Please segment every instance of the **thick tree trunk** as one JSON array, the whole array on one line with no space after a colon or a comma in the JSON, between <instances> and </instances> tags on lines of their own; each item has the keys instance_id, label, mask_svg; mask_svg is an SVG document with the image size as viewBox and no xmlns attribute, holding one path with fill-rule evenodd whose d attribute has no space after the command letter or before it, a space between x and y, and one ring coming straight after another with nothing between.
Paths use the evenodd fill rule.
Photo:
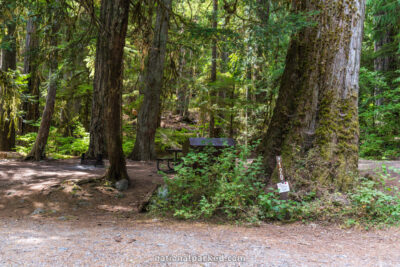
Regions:
<instances>
[{"instance_id":1,"label":"thick tree trunk","mask_svg":"<svg viewBox=\"0 0 400 267\"><path fill-rule=\"evenodd\" d=\"M212 55L211 74L210 79L211 83L215 82L217 79L217 40L218 39L214 38L212 44ZM209 125L209 137L212 138L217 136L217 132L215 126L215 114L213 110L211 109L209 114L210 118ZM218 24L218 0L213 0L213 29L217 30ZM215 91L215 89L211 89L210 100L212 106L215 103L217 95Z\"/></svg>"},{"instance_id":2,"label":"thick tree trunk","mask_svg":"<svg viewBox=\"0 0 400 267\"><path fill-rule=\"evenodd\" d=\"M286 66L282 79L279 95L272 119L261 145L267 177L270 179L276 164L275 155L282 155L283 165L287 176L296 188L305 187L314 187L336 190L345 190L352 182L357 173L358 161L358 142L359 136L358 113L358 84L363 25L365 9L365 0L360 0L339 2L334 0L303 0L295 2L294 7L295 11L317 11L315 18L319 25L303 30L292 38L287 55Z\"/></svg>"},{"instance_id":3,"label":"thick tree trunk","mask_svg":"<svg viewBox=\"0 0 400 267\"><path fill-rule=\"evenodd\" d=\"M90 139L89 148L84 158L91 159L97 159L101 154L105 159L107 156L107 148L105 128L104 105L105 105L104 92L102 86L103 79L102 74L100 70L104 64L107 64L99 54L102 51L100 46L105 45L100 43L101 41L105 42L105 40L101 40L99 35L99 37L97 40L96 50L95 69L95 74L93 88L92 105L91 109L90 132Z\"/></svg>"},{"instance_id":4,"label":"thick tree trunk","mask_svg":"<svg viewBox=\"0 0 400 267\"><path fill-rule=\"evenodd\" d=\"M106 141L110 166L107 171L106 179L114 183L119 180L125 179L129 180L126 168L126 164L122 147L122 109L123 55L129 15L129 0L101 0L100 20L98 42L96 54L95 77L95 86L98 86L98 90L105 100L104 114L105 122ZM92 119L102 119L102 115L99 111L98 118L92 117Z\"/></svg>"},{"instance_id":5,"label":"thick tree trunk","mask_svg":"<svg viewBox=\"0 0 400 267\"><path fill-rule=\"evenodd\" d=\"M45 107L42 116L41 122L38 133L36 138L35 143L31 151L26 158L26 160L33 160L38 161L46 158L45 151L48 139L51 122L53 116L56 98L57 87L58 55L58 51L57 47L58 43L58 33L60 26L59 18L56 13L52 16L51 27L50 45L52 48L49 58L49 82L47 94Z\"/></svg>"},{"instance_id":6,"label":"thick tree trunk","mask_svg":"<svg viewBox=\"0 0 400 267\"><path fill-rule=\"evenodd\" d=\"M38 130L36 126L32 126L31 124L39 119L40 115L39 108L39 101L40 91L39 93L40 80L37 69L39 62L37 61L37 57L39 46L39 42L37 34L35 18L30 17L27 22L27 29L25 46L24 65L24 74L30 74L28 81L28 88L27 92L29 95L29 99L23 103L23 109L25 113L24 118L21 125L21 133L24 134L30 132L35 132Z\"/></svg>"},{"instance_id":7,"label":"thick tree trunk","mask_svg":"<svg viewBox=\"0 0 400 267\"><path fill-rule=\"evenodd\" d=\"M162 0L157 8L156 24L155 24L153 41L149 53L146 65L143 87L144 87L143 93L144 97L139 110L138 119L138 125L135 145L130 158L134 160L151 160L156 158L155 148L154 146L155 136L158 125L158 120L161 104L162 83L166 50L166 46L168 37L169 16L171 5L171 0Z\"/></svg>"},{"instance_id":8,"label":"thick tree trunk","mask_svg":"<svg viewBox=\"0 0 400 267\"><path fill-rule=\"evenodd\" d=\"M1 70L6 72L10 70L16 70L16 40L15 35L16 25L14 21L10 21L7 25L7 35L3 39L3 43L9 43L6 47L1 50ZM10 118L10 111L4 107L0 107L0 151L11 151L15 146L15 128L14 121Z\"/></svg>"}]
</instances>

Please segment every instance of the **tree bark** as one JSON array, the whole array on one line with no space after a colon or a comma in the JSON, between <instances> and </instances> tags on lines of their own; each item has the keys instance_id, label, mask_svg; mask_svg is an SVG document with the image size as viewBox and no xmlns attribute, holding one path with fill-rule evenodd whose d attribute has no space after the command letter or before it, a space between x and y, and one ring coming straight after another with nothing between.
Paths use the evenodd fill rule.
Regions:
<instances>
[{"instance_id":1,"label":"tree bark","mask_svg":"<svg viewBox=\"0 0 400 267\"><path fill-rule=\"evenodd\" d=\"M216 37L215 37L212 42L212 62L211 69L210 82L212 83L216 82L217 78L217 41ZM215 112L214 112L211 107L210 113L209 130L209 137L211 138L216 137L217 133L215 126ZM214 30L217 30L218 24L218 0L213 0L213 20L212 25ZM215 91L212 87L210 97L210 102L212 106L215 103L217 95Z\"/></svg>"},{"instance_id":2,"label":"tree bark","mask_svg":"<svg viewBox=\"0 0 400 267\"><path fill-rule=\"evenodd\" d=\"M101 155L105 158L107 157L107 148L105 128L104 105L105 105L104 94L102 86L103 79L101 75L104 75L100 70L106 62L103 61L103 57L98 54L102 51L101 46L106 44L100 44L101 41L105 42L105 40L101 40L99 35L99 37L97 40L96 50L95 69L100 71L95 71L93 90L91 113L90 128L90 141L88 150L86 153L85 158L90 159L97 159L98 156Z\"/></svg>"},{"instance_id":3,"label":"tree bark","mask_svg":"<svg viewBox=\"0 0 400 267\"><path fill-rule=\"evenodd\" d=\"M176 94L177 98L176 105L176 114L177 114L183 117L187 115L187 107L186 103L187 97L187 89L186 85L182 80L184 77L184 71L186 64L186 51L182 46L180 49L179 57L179 61L178 80Z\"/></svg>"},{"instance_id":4,"label":"tree bark","mask_svg":"<svg viewBox=\"0 0 400 267\"><path fill-rule=\"evenodd\" d=\"M3 43L8 43L8 47L1 49L1 70L6 72L10 70L16 70L16 39L15 37L16 25L15 21L12 19L6 23L7 35L3 39ZM11 151L15 146L15 126L14 121L10 118L10 112L7 108L1 107L0 108L0 151Z\"/></svg>"},{"instance_id":5,"label":"tree bark","mask_svg":"<svg viewBox=\"0 0 400 267\"><path fill-rule=\"evenodd\" d=\"M59 14L56 12L52 15L51 22L50 43L51 49L49 57L49 84L47 94L45 107L42 116L41 122L38 133L36 138L35 143L30 153L27 155L26 160L33 160L38 161L46 158L45 151L48 139L51 122L53 116L56 98L57 87L58 57L58 51L57 47L58 43L58 32L60 28Z\"/></svg>"},{"instance_id":6,"label":"tree bark","mask_svg":"<svg viewBox=\"0 0 400 267\"><path fill-rule=\"evenodd\" d=\"M379 55L374 61L374 67L375 71L382 73L384 73L392 69L395 59L390 55ZM387 29L389 30L384 31L383 36L377 41L375 43L374 47L375 53L379 53L385 46L393 42L392 37L391 29ZM380 95L383 93L382 88L375 88L374 92L375 100L375 105L377 106L381 106L384 100L382 96Z\"/></svg>"},{"instance_id":7,"label":"tree bark","mask_svg":"<svg viewBox=\"0 0 400 267\"><path fill-rule=\"evenodd\" d=\"M96 55L95 76L95 84L100 95L104 95L105 103L104 111L106 140L110 166L107 171L105 178L113 183L119 180L125 179L129 180L126 168L126 164L122 147L122 111L123 55L129 15L129 0L102 0L101 4L99 32ZM100 117L91 119L102 119L101 111L98 115Z\"/></svg>"},{"instance_id":8,"label":"tree bark","mask_svg":"<svg viewBox=\"0 0 400 267\"><path fill-rule=\"evenodd\" d=\"M141 104L138 116L138 125L135 144L132 152L130 158L134 160L151 160L156 158L155 147L155 136L158 125L158 119L160 111L161 103L162 82L164 69L164 65L168 35L169 20L171 4L171 0L162 0L160 5L158 5L152 45L149 52L144 76L143 89L143 100Z\"/></svg>"},{"instance_id":9,"label":"tree bark","mask_svg":"<svg viewBox=\"0 0 400 267\"><path fill-rule=\"evenodd\" d=\"M29 99L23 103L23 109L25 113L24 118L21 124L21 133L25 134L29 132L36 132L39 128L30 124L37 121L40 116L39 107L39 103L40 91L39 93L40 79L38 73L38 63L37 56L39 48L39 42L37 34L36 24L35 19L37 18L30 17L27 22L26 30L27 28L25 45L24 66L24 74L30 74L28 81L28 87L27 94L29 95Z\"/></svg>"},{"instance_id":10,"label":"tree bark","mask_svg":"<svg viewBox=\"0 0 400 267\"><path fill-rule=\"evenodd\" d=\"M265 103L267 95L265 91L260 92L262 88L262 79L263 81L262 75L265 63L263 56L263 44L258 43L256 48L257 57L254 72L254 78L255 80L257 97L254 97L258 103ZM257 0L257 7L256 12L260 26L265 31L267 30L269 20L270 12L270 0ZM267 34L265 32L263 40L268 40Z\"/></svg>"},{"instance_id":11,"label":"tree bark","mask_svg":"<svg viewBox=\"0 0 400 267\"><path fill-rule=\"evenodd\" d=\"M345 190L353 181L358 169L358 145L359 135L358 112L358 85L364 14L365 10L365 0L346 1L340 2L333 0L303 0L294 2L294 11L299 12L317 11L315 18L317 26L307 28L292 37L287 56L285 69L281 82L278 100L267 132L264 136L260 148L264 157L264 164L267 177L271 178L276 164L275 155L281 155L287 178L294 184L294 188L308 187L338 190Z\"/></svg>"}]
</instances>

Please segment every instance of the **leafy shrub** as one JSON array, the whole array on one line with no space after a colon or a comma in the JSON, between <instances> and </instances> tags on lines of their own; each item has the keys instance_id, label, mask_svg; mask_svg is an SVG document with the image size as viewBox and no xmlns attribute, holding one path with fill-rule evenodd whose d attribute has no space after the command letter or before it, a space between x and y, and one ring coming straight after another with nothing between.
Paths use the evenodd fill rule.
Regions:
<instances>
[{"instance_id":1,"label":"leafy shrub","mask_svg":"<svg viewBox=\"0 0 400 267\"><path fill-rule=\"evenodd\" d=\"M396 188L385 187L385 183L378 183L370 180L362 179L359 186L357 187L353 193L349 194L352 201L352 207L354 215L355 216L366 223L383 224L398 224L400 220L400 194Z\"/></svg>"},{"instance_id":2,"label":"leafy shrub","mask_svg":"<svg viewBox=\"0 0 400 267\"><path fill-rule=\"evenodd\" d=\"M70 156L78 156L88 150L89 142L89 133L85 131L84 127L79 123L74 124L73 136L69 136L65 137L60 133L56 127L51 127L47 144L46 149L46 153L51 156L55 158L64 158ZM25 155L29 153L34 145L37 133L26 133L28 134L17 136L18 143L21 144L17 146L17 151Z\"/></svg>"},{"instance_id":3,"label":"leafy shrub","mask_svg":"<svg viewBox=\"0 0 400 267\"><path fill-rule=\"evenodd\" d=\"M265 185L262 180L262 158L257 158L250 164L247 159L250 150L241 147L237 149L231 148L224 149L218 156L213 148L208 148L198 153L190 153L183 159L183 163L177 167L177 174L172 178L165 177L166 188L161 190L151 206L152 211L165 213L172 210L174 217L187 219L210 218L216 216L225 216L229 219L243 219L254 221L261 219L273 219L284 220L293 217L287 214L293 212L294 202L290 201L278 200L277 194L272 192L268 194L264 192Z\"/></svg>"},{"instance_id":4,"label":"leafy shrub","mask_svg":"<svg viewBox=\"0 0 400 267\"><path fill-rule=\"evenodd\" d=\"M383 167L381 182L361 178L357 181L358 185L348 192L342 193L338 192L330 193L326 192L321 196L312 191L300 197L296 196L297 201L291 200L281 200L278 193L270 188L268 193L264 192L265 186L262 177L262 158L257 158L250 165L247 159L249 155L248 150L241 147L237 149L227 148L220 154L216 156L214 150L210 148L200 153L189 153L183 160L182 164L176 168L178 173L172 178L165 176L165 186L160 189L157 196L153 198L150 209L154 214L171 215L183 219L208 219L214 217L223 217L229 220L246 220L252 222L263 220L296 221L294 220L333 222L351 226L361 225L367 227L373 226L396 225L400 223L400 194L397 188L386 186L385 181L390 178L387 168Z\"/></svg>"}]
</instances>

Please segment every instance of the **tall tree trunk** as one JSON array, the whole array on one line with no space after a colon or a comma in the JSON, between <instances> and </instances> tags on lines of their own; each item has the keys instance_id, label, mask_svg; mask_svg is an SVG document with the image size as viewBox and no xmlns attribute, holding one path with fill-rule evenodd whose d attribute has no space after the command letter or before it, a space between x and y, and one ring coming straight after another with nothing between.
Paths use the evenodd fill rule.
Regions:
<instances>
[{"instance_id":1,"label":"tall tree trunk","mask_svg":"<svg viewBox=\"0 0 400 267\"><path fill-rule=\"evenodd\" d=\"M186 105L186 101L187 89L186 85L182 80L184 77L184 69L186 65L186 58L185 60L186 55L186 51L183 46L182 48L181 46L179 56L179 61L178 78L176 94L177 98L176 105L176 114L177 114L183 117L185 115Z\"/></svg>"},{"instance_id":2,"label":"tall tree trunk","mask_svg":"<svg viewBox=\"0 0 400 267\"><path fill-rule=\"evenodd\" d=\"M212 57L211 74L210 79L211 83L215 82L217 79L217 41L216 36L213 40L212 45ZM213 110L211 108L210 112L209 133L209 137L214 138L212 137L216 137L217 134L215 126L215 114ZM214 30L216 30L218 26L218 0L213 0L213 20L212 25ZM210 100L212 106L216 100L217 95L215 91L215 89L211 89L211 98Z\"/></svg>"},{"instance_id":3,"label":"tall tree trunk","mask_svg":"<svg viewBox=\"0 0 400 267\"><path fill-rule=\"evenodd\" d=\"M30 17L27 22L26 31L27 29L26 36L25 48L24 63L24 74L30 74L28 81L28 88L27 92L29 95L29 99L23 103L23 109L25 113L24 120L21 125L21 133L24 134L30 132L35 132L38 130L36 126L32 126L31 124L39 119L40 114L39 109L39 103L40 91L39 93L40 79L38 73L38 63L37 57L39 46L39 39L38 41L36 22L35 23L36 18Z\"/></svg>"},{"instance_id":4,"label":"tall tree trunk","mask_svg":"<svg viewBox=\"0 0 400 267\"><path fill-rule=\"evenodd\" d=\"M41 122L38 133L36 138L35 143L30 153L27 155L26 160L33 160L38 161L42 159L46 158L45 151L48 139L51 122L53 116L56 98L57 87L57 83L58 77L57 78L58 64L58 51L57 47L58 43L58 33L60 26L59 15L57 11L52 14L51 22L50 45L52 49L49 56L49 82L47 94L45 107L42 116Z\"/></svg>"},{"instance_id":5,"label":"tall tree trunk","mask_svg":"<svg viewBox=\"0 0 400 267\"><path fill-rule=\"evenodd\" d=\"M394 60L393 56L389 55L380 55L374 59L374 67L375 71L382 73L389 71L393 65ZM392 38L391 29L389 29L385 31L379 40L375 42L374 49L375 49L375 53L380 53L382 49L393 41ZM376 97L375 101L375 105L377 106L381 106L383 102L383 100L382 96L379 96L383 93L381 88L376 87L374 91L374 96Z\"/></svg>"},{"instance_id":6,"label":"tall tree trunk","mask_svg":"<svg viewBox=\"0 0 400 267\"><path fill-rule=\"evenodd\" d=\"M98 86L98 90L105 100L104 114L105 122L106 141L110 166L107 171L106 179L114 183L119 180L125 179L129 180L126 168L126 164L122 147L122 111L123 55L129 15L129 0L101 0L100 20L98 42L96 54L95 77L95 86ZM99 113L100 118L91 118L94 119L102 119L101 113Z\"/></svg>"},{"instance_id":7,"label":"tall tree trunk","mask_svg":"<svg viewBox=\"0 0 400 267\"><path fill-rule=\"evenodd\" d=\"M7 35L3 39L3 43L9 43L6 47L1 50L1 70L6 72L7 71L16 69L16 40L15 36L16 24L14 20L10 20L6 25L7 29ZM15 146L15 126L14 122L10 117L10 111L4 107L0 107L0 151L11 151Z\"/></svg>"},{"instance_id":8,"label":"tall tree trunk","mask_svg":"<svg viewBox=\"0 0 400 267\"><path fill-rule=\"evenodd\" d=\"M266 103L266 91L259 92L262 88L262 79L263 81L262 75L265 62L263 58L263 48L266 48L262 44L258 43L256 49L257 57L254 72L254 80L255 78L257 97L254 97L258 103ZM270 13L270 0L257 0L257 7L256 12L260 25L265 32L267 29ZM263 39L267 40L267 34L265 33Z\"/></svg>"},{"instance_id":9,"label":"tall tree trunk","mask_svg":"<svg viewBox=\"0 0 400 267\"><path fill-rule=\"evenodd\" d=\"M365 0L359 0L339 2L335 0L301 0L294 3L294 10L299 12L318 11L315 16L318 26L306 28L292 38L287 55L286 66L281 82L278 100L267 132L263 138L261 145L267 177L271 178L276 164L275 155L282 155L283 165L287 176L293 183L295 188L304 187L314 187L336 190L344 190L352 183L358 168L358 143L359 135L358 112L358 84L364 15L365 11Z\"/></svg>"},{"instance_id":10,"label":"tall tree trunk","mask_svg":"<svg viewBox=\"0 0 400 267\"><path fill-rule=\"evenodd\" d=\"M160 111L161 103L162 82L164 69L164 65L168 35L169 19L171 4L171 0L160 0L161 5L158 5L152 45L150 49L146 65L143 87L144 87L143 93L144 97L139 110L138 119L138 125L135 145L130 158L134 160L150 160L156 158L155 148L154 146L155 136L158 125L158 119Z\"/></svg>"},{"instance_id":11,"label":"tall tree trunk","mask_svg":"<svg viewBox=\"0 0 400 267\"><path fill-rule=\"evenodd\" d=\"M90 132L90 139L88 151L86 153L85 158L92 159L96 159L100 156L107 158L107 148L105 128L104 106L105 104L103 82L102 71L99 70L106 64L103 59L99 54L102 50L102 45L105 46L100 42L105 42L105 40L100 39L100 35L97 40L96 51L95 66L95 70L93 89L92 104L91 109Z\"/></svg>"}]
</instances>

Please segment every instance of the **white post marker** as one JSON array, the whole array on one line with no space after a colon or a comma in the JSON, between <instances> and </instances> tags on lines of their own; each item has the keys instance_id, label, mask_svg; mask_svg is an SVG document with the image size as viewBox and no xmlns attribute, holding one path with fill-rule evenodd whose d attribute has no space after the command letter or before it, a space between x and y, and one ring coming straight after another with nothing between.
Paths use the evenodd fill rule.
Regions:
<instances>
[{"instance_id":1,"label":"white post marker","mask_svg":"<svg viewBox=\"0 0 400 267\"><path fill-rule=\"evenodd\" d=\"M289 192L290 190L289 183L286 181L285 181L283 172L281 156L277 156L276 158L279 175L280 180L281 182L277 184L278 189L280 194Z\"/></svg>"}]
</instances>

